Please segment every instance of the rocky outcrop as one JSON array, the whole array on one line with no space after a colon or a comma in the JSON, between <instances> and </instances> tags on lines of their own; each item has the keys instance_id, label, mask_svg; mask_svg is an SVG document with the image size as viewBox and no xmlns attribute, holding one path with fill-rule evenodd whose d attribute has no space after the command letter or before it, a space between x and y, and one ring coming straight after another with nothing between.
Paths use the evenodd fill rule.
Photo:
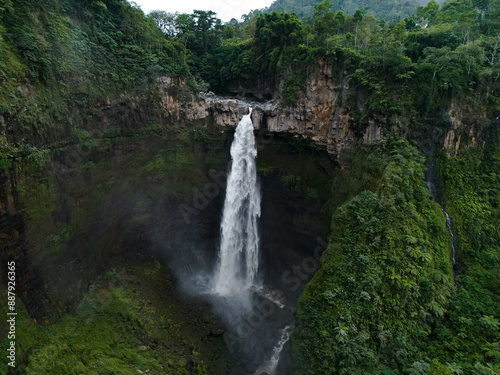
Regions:
<instances>
[{"instance_id":1,"label":"rocky outcrop","mask_svg":"<svg viewBox=\"0 0 500 375\"><path fill-rule=\"evenodd\" d=\"M340 160L342 153L349 151L356 138L353 126L352 105L348 99L351 95L356 95L355 91L348 83L346 70L334 76L331 67L325 62L320 60L318 69L311 74L297 104L292 107L282 107L276 99L265 103L249 102L244 100L220 98L211 93L201 93L184 105L185 118L192 120L211 117L214 125L221 126L236 126L243 115L248 113L248 108L253 106L252 118L255 129L264 129L271 132L280 133L288 133L310 138L317 144L325 147L331 155ZM383 126L371 120L363 135L362 139L368 144L380 139L383 135ZM173 104L173 108L168 105L164 107L169 114L175 114L180 120L182 112L180 102L172 102L172 98L168 97L162 102ZM358 100L358 108L363 106L362 101Z\"/></svg>"},{"instance_id":2,"label":"rocky outcrop","mask_svg":"<svg viewBox=\"0 0 500 375\"><path fill-rule=\"evenodd\" d=\"M40 148L67 142L69 138L77 138L82 129L92 137L112 136L119 133L132 134L151 124L159 124L167 129L174 124L189 124L196 121L209 122L215 126L234 127L250 107L254 108L252 118L255 128L275 133L287 133L309 138L326 149L337 160L348 154L354 141L361 140L366 144L370 144L382 138L387 132L408 135L419 133L419 141L423 141L419 125L408 129L401 125L390 129L378 120L370 118L361 125L360 118L366 111L365 105L366 95L349 84L347 71L332 68L326 61L319 60L317 67L310 74L296 104L289 107L280 106L279 87L283 86L283 82L276 84L278 88L272 92L264 85L262 99L273 98L266 102L253 102L232 98L221 98L209 92L194 94L184 77L158 76L155 93L145 97L120 95L83 109L75 105L63 126L44 129L43 135L17 126L16 117L8 118L0 117L0 134L4 134L7 144L31 144ZM484 146L491 121L485 114L478 115L458 100L454 100L445 115L436 116L435 122L422 119L421 123L432 128L439 126L444 132L437 140L431 139L440 148L446 149L453 156L461 147ZM37 91L27 86L18 88L29 98ZM404 119L398 119L401 124Z\"/></svg>"},{"instance_id":3,"label":"rocky outcrop","mask_svg":"<svg viewBox=\"0 0 500 375\"><path fill-rule=\"evenodd\" d=\"M291 107L282 107L279 103L279 88L283 86L283 81L273 91L261 82L255 85L263 91L260 96L257 89L250 90L240 86L234 90L239 95L249 93L260 99L273 98L266 103L249 102L244 100L221 98L211 93L201 93L186 102L168 102L174 105L174 111L178 119L196 120L210 118L214 125L227 127L236 126L240 118L248 112L248 107L253 107L252 118L255 128L275 133L288 133L309 138L319 145L324 146L333 157L340 161L343 155L347 155L354 141L361 140L366 144L370 144L380 139L387 133L403 135L416 140L425 149L429 143L435 144L431 147L443 148L451 155L455 155L460 148L479 146L483 147L486 143L492 123L499 120L487 118L486 114L478 114L468 108L467 104L455 99L445 114L436 114L435 118L418 120L414 126L402 125L406 119L398 118L398 124L390 128L372 118L360 125L359 116L366 112L365 104L366 94L350 86L347 71L336 71L325 60L319 60L317 68L310 74L296 104ZM173 110L166 109L171 115ZM436 126L441 130L436 133Z\"/></svg>"},{"instance_id":4,"label":"rocky outcrop","mask_svg":"<svg viewBox=\"0 0 500 375\"><path fill-rule=\"evenodd\" d=\"M475 147L479 146L484 148L487 138L491 123L498 123L498 117L492 120L488 119L484 112L479 116L471 112L466 104L462 103L458 100L453 100L447 114L451 126L447 132L443 143L443 147L450 156L456 156L460 148Z\"/></svg>"}]
</instances>

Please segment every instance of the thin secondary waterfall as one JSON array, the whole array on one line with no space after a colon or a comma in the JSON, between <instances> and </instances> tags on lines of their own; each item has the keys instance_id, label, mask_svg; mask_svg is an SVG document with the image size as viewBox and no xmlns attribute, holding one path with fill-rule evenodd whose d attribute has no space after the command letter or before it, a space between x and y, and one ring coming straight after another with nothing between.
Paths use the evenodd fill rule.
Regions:
<instances>
[{"instance_id":1,"label":"thin secondary waterfall","mask_svg":"<svg viewBox=\"0 0 500 375\"><path fill-rule=\"evenodd\" d=\"M446 220L446 225L449 232L451 236L452 257L452 260L454 267L456 263L456 246L455 244L456 242L453 230L452 222L450 217L446 211L444 210L442 206L441 205L441 209L444 214L445 214Z\"/></svg>"},{"instance_id":2,"label":"thin secondary waterfall","mask_svg":"<svg viewBox=\"0 0 500 375\"><path fill-rule=\"evenodd\" d=\"M281 352L286 342L289 340L293 328L291 325L285 327L281 332L280 340L273 349L273 353L271 358L258 368L254 375L266 374L273 375L275 374L276 370L280 357Z\"/></svg>"},{"instance_id":3,"label":"thin secondary waterfall","mask_svg":"<svg viewBox=\"0 0 500 375\"><path fill-rule=\"evenodd\" d=\"M451 236L452 259L452 263L454 267L456 263L456 241L455 236L453 230L452 221L449 215L448 214L440 204L440 207L442 211L446 218L446 226ZM437 201L437 193L435 185L432 182L428 181L427 184L428 185L428 189L432 198L436 201Z\"/></svg>"},{"instance_id":4,"label":"thin secondary waterfall","mask_svg":"<svg viewBox=\"0 0 500 375\"><path fill-rule=\"evenodd\" d=\"M257 153L251 118L251 107L248 115L243 116L237 127L231 149L232 164L227 183L227 187L221 226L221 240L219 262L213 280L213 292L222 296L236 295L257 284L259 240L257 220L260 216L260 210L261 198L257 181L256 167L255 160Z\"/></svg>"}]
</instances>

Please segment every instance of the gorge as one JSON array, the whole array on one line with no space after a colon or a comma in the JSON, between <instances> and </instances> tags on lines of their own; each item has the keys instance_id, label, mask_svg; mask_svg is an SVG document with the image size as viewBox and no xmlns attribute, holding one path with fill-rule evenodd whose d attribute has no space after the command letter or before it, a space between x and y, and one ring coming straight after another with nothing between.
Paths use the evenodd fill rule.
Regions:
<instances>
[{"instance_id":1,"label":"gorge","mask_svg":"<svg viewBox=\"0 0 500 375\"><path fill-rule=\"evenodd\" d=\"M26 2L7 0L0 3L0 240L2 312L6 316L9 306L7 264L15 263L16 368L2 356L0 372L8 374L226 374L230 375L383 374L495 374L500 371L499 220L499 91L497 49L499 1L430 3L405 20L385 22L364 11L347 14L332 9L328 0L315 5L313 19L300 19L292 13L255 13L248 21L222 25L210 11L173 17L174 34L168 34L170 18L158 13L147 16L124 0L83 1L49 0ZM2 352L10 350L7 319L1 319ZM417 25L426 19L430 27Z\"/></svg>"}]
</instances>

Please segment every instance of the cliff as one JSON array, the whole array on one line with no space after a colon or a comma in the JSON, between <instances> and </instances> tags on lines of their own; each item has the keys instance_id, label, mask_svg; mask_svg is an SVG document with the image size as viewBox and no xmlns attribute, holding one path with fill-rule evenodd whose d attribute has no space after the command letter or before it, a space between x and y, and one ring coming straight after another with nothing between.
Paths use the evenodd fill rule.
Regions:
<instances>
[{"instance_id":1,"label":"cliff","mask_svg":"<svg viewBox=\"0 0 500 375\"><path fill-rule=\"evenodd\" d=\"M498 119L490 119L483 113L478 114L458 99L454 99L449 108L431 118L411 120L411 124L401 119L391 127L368 116L363 125L359 123L359 114L363 115L367 112L364 104L367 94L351 86L347 78L348 72L343 70L333 75L332 68L324 61L319 59L317 68L309 76L296 104L287 108L280 105L278 89L274 93L275 99L267 102L254 102L238 99L218 97L212 93L194 93L183 77L158 76L156 86L149 95L118 95L87 107L73 106L68 115L58 126L39 128L36 122L27 127L18 125L28 109L23 105L18 113L0 117L0 130L7 146L12 147L30 145L40 148L50 148L86 139L136 134L145 131L152 124L157 124L166 130L174 125L207 120L214 125L224 127L234 127L250 107L254 107L252 118L256 130L275 133L286 133L312 139L317 145L325 147L330 155L341 162L356 140L361 140L366 144L370 144L386 135L405 135L422 145L431 142L434 148L443 148L451 155L455 155L461 147L485 146L491 126L497 123ZM21 85L17 88L24 96L27 103L38 101L36 86Z\"/></svg>"},{"instance_id":2,"label":"cliff","mask_svg":"<svg viewBox=\"0 0 500 375\"><path fill-rule=\"evenodd\" d=\"M286 107L280 105L280 93L277 88L270 95L275 98L267 102L251 102L243 100L220 98L211 93L201 93L188 102L185 109L177 102L175 111L179 120L182 112L189 120L209 118L218 126L236 126L242 115L248 113L248 108L253 106L252 119L256 130L278 133L288 133L312 139L316 144L326 147L327 151L337 160L342 161L344 155L348 154L355 140L362 140L364 144L370 144L387 135L402 135L414 140L424 149L430 144L432 149L445 149L450 156L456 155L459 149L486 145L491 128L498 123L498 118L489 119L484 112L475 111L458 98L453 99L450 106L439 113L433 114L432 118L398 119L395 125L391 126L368 116L363 125L359 123L359 117L366 114L365 102L368 94L352 86L347 79L348 71L341 71L336 74L332 73L334 69L323 60L319 60L317 68L309 76L296 104L292 106ZM239 86L240 91L250 92Z\"/></svg>"}]
</instances>

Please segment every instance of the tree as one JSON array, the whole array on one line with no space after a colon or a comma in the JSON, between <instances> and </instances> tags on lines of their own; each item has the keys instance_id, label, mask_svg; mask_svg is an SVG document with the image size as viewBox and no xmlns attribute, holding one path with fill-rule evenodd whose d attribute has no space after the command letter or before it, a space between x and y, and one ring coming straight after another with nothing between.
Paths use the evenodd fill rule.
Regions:
<instances>
[{"instance_id":1,"label":"tree","mask_svg":"<svg viewBox=\"0 0 500 375\"><path fill-rule=\"evenodd\" d=\"M399 41L403 41L405 39L406 35L406 31L407 27L406 22L407 21L403 20L399 22L398 22L395 27L391 30L391 34L393 35L395 39Z\"/></svg>"},{"instance_id":2,"label":"tree","mask_svg":"<svg viewBox=\"0 0 500 375\"><path fill-rule=\"evenodd\" d=\"M481 46L478 40L474 42L470 42L464 45L460 45L455 51L458 63L460 64L469 77L473 71L480 68L485 59L484 51Z\"/></svg>"},{"instance_id":3,"label":"tree","mask_svg":"<svg viewBox=\"0 0 500 375\"><path fill-rule=\"evenodd\" d=\"M478 18L479 16L473 5L471 0L450 0L445 3L439 12L435 14L434 22L453 24L457 33L460 35L463 44L465 44L471 39L471 35L478 27Z\"/></svg>"},{"instance_id":4,"label":"tree","mask_svg":"<svg viewBox=\"0 0 500 375\"><path fill-rule=\"evenodd\" d=\"M187 57L187 47L189 40L193 39L195 36L194 28L195 22L191 15L187 14L181 14L176 17L176 27L179 31L176 36L179 41L184 44L184 63L186 63Z\"/></svg>"},{"instance_id":5,"label":"tree","mask_svg":"<svg viewBox=\"0 0 500 375\"><path fill-rule=\"evenodd\" d=\"M360 26L357 26L357 31L356 46L358 50L363 50L361 49L367 50L374 35L375 30L377 26L377 21L371 13L365 16L364 16Z\"/></svg>"},{"instance_id":6,"label":"tree","mask_svg":"<svg viewBox=\"0 0 500 375\"><path fill-rule=\"evenodd\" d=\"M362 20L364 15L363 12L364 11L358 10L354 13L353 18L353 20L355 24L355 38L354 43L357 48L358 46L358 32L359 26Z\"/></svg>"},{"instance_id":7,"label":"tree","mask_svg":"<svg viewBox=\"0 0 500 375\"><path fill-rule=\"evenodd\" d=\"M262 52L271 50L277 47L284 47L298 42L303 35L302 25L295 14L282 13L282 14L275 12L270 15L268 14L258 16L256 22L256 28L254 37L256 46Z\"/></svg>"},{"instance_id":8,"label":"tree","mask_svg":"<svg viewBox=\"0 0 500 375\"><path fill-rule=\"evenodd\" d=\"M449 47L436 48L434 47L426 47L424 51L425 58L423 63L427 64L431 67L433 71L433 75L432 79L435 80L436 78L436 74L445 68L448 67L453 60L453 55Z\"/></svg>"},{"instance_id":9,"label":"tree","mask_svg":"<svg viewBox=\"0 0 500 375\"><path fill-rule=\"evenodd\" d=\"M496 36L498 37L487 37L483 39L483 47L485 50L485 57L487 61L487 63L491 66L495 66L493 65L498 64L500 55L500 36Z\"/></svg>"},{"instance_id":10,"label":"tree","mask_svg":"<svg viewBox=\"0 0 500 375\"><path fill-rule=\"evenodd\" d=\"M274 12L270 14L259 15L256 20L256 24L254 38L254 49L256 57L256 61L260 62L260 65L263 71L272 70L277 68L281 59L284 50L288 47L296 45L303 40L304 33L302 25L295 14L281 13Z\"/></svg>"},{"instance_id":11,"label":"tree","mask_svg":"<svg viewBox=\"0 0 500 375\"><path fill-rule=\"evenodd\" d=\"M324 0L314 6L315 12L313 18L313 31L315 35L316 41L318 46L322 46L325 40L337 32L337 21L336 17L335 12L330 10L334 4L329 0Z\"/></svg>"},{"instance_id":12,"label":"tree","mask_svg":"<svg viewBox=\"0 0 500 375\"><path fill-rule=\"evenodd\" d=\"M415 13L417 17L419 17L421 22L428 21L429 23L432 22L436 14L439 9L439 6L435 0L431 0L425 7L419 7L416 11Z\"/></svg>"},{"instance_id":13,"label":"tree","mask_svg":"<svg viewBox=\"0 0 500 375\"><path fill-rule=\"evenodd\" d=\"M178 15L178 13L173 13L157 10L149 12L148 17L153 19L158 27L165 35L168 39L172 39L177 35L178 31L176 23L176 18Z\"/></svg>"},{"instance_id":14,"label":"tree","mask_svg":"<svg viewBox=\"0 0 500 375\"><path fill-rule=\"evenodd\" d=\"M196 40L198 45L192 49L198 50L197 52L205 53L219 45L220 43L222 28L221 20L216 17L216 13L212 11L208 11L194 10L192 17L194 21L194 31Z\"/></svg>"}]
</instances>

